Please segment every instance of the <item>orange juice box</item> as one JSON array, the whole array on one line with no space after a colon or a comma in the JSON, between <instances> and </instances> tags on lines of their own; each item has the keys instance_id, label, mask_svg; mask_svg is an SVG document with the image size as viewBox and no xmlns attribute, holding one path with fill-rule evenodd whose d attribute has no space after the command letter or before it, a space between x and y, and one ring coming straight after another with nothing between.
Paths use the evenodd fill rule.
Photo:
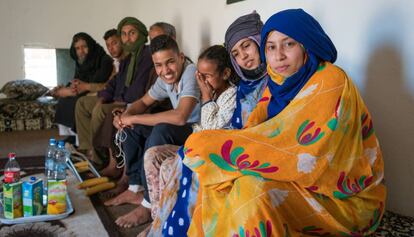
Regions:
<instances>
[{"instance_id":1,"label":"orange juice box","mask_svg":"<svg viewBox=\"0 0 414 237\"><path fill-rule=\"evenodd\" d=\"M43 183L41 179L36 179L36 177L30 177L30 180L28 181L23 182L22 188L23 192L23 211L24 217L39 215L42 213L43 207L42 203L43 193Z\"/></svg>"},{"instance_id":2,"label":"orange juice box","mask_svg":"<svg viewBox=\"0 0 414 237\"><path fill-rule=\"evenodd\" d=\"M66 212L66 202L67 188L67 184L66 180L48 180L48 199L47 210L47 214L61 214Z\"/></svg>"},{"instance_id":3,"label":"orange juice box","mask_svg":"<svg viewBox=\"0 0 414 237\"><path fill-rule=\"evenodd\" d=\"M14 183L4 183L3 186L3 193L4 213L4 217L8 219L12 219L16 218L21 217L23 216L22 199L22 184L21 182L18 182Z\"/></svg>"}]
</instances>

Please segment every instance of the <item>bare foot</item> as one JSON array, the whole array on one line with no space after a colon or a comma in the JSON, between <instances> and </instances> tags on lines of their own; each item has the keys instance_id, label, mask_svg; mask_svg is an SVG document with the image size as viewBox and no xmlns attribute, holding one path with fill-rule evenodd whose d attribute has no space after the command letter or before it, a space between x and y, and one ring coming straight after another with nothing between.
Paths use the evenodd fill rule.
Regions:
<instances>
[{"instance_id":1,"label":"bare foot","mask_svg":"<svg viewBox=\"0 0 414 237\"><path fill-rule=\"evenodd\" d=\"M92 149L89 149L86 154L86 156L89 161L95 168L95 169L100 170L104 168L105 168L105 164L103 162L100 158L94 157L94 154Z\"/></svg>"},{"instance_id":2,"label":"bare foot","mask_svg":"<svg viewBox=\"0 0 414 237\"><path fill-rule=\"evenodd\" d=\"M151 224L147 226L142 232L137 235L137 237L146 237L149 233L150 230L152 226L152 224Z\"/></svg>"},{"instance_id":3,"label":"bare foot","mask_svg":"<svg viewBox=\"0 0 414 237\"><path fill-rule=\"evenodd\" d=\"M142 191L137 193L135 193L127 189L127 190L123 192L117 196L105 202L104 203L105 206L117 206L122 204L126 204L126 203L139 205L142 202L143 198L143 193Z\"/></svg>"},{"instance_id":4,"label":"bare foot","mask_svg":"<svg viewBox=\"0 0 414 237\"><path fill-rule=\"evenodd\" d=\"M126 190L128 189L128 176L125 175L125 172L124 174L121 178L117 183L115 188L113 189L100 194L102 197L107 198L111 198L116 196L120 194Z\"/></svg>"},{"instance_id":5,"label":"bare foot","mask_svg":"<svg viewBox=\"0 0 414 237\"><path fill-rule=\"evenodd\" d=\"M110 163L103 169L99 172L102 176L109 177L117 178L118 177L122 174L122 169L117 168L116 166L117 164L115 159L111 158L110 159Z\"/></svg>"},{"instance_id":6,"label":"bare foot","mask_svg":"<svg viewBox=\"0 0 414 237\"><path fill-rule=\"evenodd\" d=\"M115 222L118 226L125 228L129 228L143 224L148 222L151 221L151 209L146 208L141 205L139 205L139 206L129 213L118 218Z\"/></svg>"},{"instance_id":7,"label":"bare foot","mask_svg":"<svg viewBox=\"0 0 414 237\"><path fill-rule=\"evenodd\" d=\"M119 181L116 185L116 187L112 189L102 193L100 193L100 196L103 198L109 199L107 198L112 198L120 194L129 188L127 183L119 183Z\"/></svg>"}]
</instances>

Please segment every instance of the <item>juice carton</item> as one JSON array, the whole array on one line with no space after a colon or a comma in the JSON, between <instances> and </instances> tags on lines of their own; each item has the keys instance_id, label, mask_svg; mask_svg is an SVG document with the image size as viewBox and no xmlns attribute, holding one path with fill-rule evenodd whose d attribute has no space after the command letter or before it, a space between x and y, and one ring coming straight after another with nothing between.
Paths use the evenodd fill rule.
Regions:
<instances>
[{"instance_id":1,"label":"juice carton","mask_svg":"<svg viewBox=\"0 0 414 237\"><path fill-rule=\"evenodd\" d=\"M48 180L48 199L47 210L47 214L61 214L66 212L66 202L67 188L67 184L66 180Z\"/></svg>"},{"instance_id":2,"label":"juice carton","mask_svg":"<svg viewBox=\"0 0 414 237\"><path fill-rule=\"evenodd\" d=\"M24 217L26 217L38 215L42 214L43 207L42 203L43 199L43 183L41 179L36 179L36 177L30 177L30 180L28 181L23 182L22 188L23 192L23 211Z\"/></svg>"},{"instance_id":3,"label":"juice carton","mask_svg":"<svg viewBox=\"0 0 414 237\"><path fill-rule=\"evenodd\" d=\"M4 183L3 186L3 192L4 200L3 198L4 210L4 214L5 218L10 219L18 218L23 216L22 199L22 184L19 180L19 182L13 183Z\"/></svg>"}]
</instances>

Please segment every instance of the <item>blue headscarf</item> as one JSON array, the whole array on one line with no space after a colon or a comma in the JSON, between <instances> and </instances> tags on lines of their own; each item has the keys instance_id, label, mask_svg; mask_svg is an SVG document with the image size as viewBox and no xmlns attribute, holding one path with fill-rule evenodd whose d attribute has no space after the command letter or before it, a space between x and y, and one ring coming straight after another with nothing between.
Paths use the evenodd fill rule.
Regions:
<instances>
[{"instance_id":1,"label":"blue headscarf","mask_svg":"<svg viewBox=\"0 0 414 237\"><path fill-rule=\"evenodd\" d=\"M230 55L233 67L240 78L237 86L236 103L236 107L232 119L231 124L233 128L241 129L246 121L249 115L255 107L259 99L267 84L267 73L265 69L265 64L263 63L256 69L258 73L257 78L248 78L243 74L242 70L231 53L232 48L242 39L248 38L257 44L258 48L260 45L260 34L263 24L260 18L260 15L255 12L237 18L228 28L225 35L225 46Z\"/></svg>"},{"instance_id":2,"label":"blue headscarf","mask_svg":"<svg viewBox=\"0 0 414 237\"><path fill-rule=\"evenodd\" d=\"M262 39L260 50L262 61L266 63L265 50L265 46L268 35L271 31L275 30L284 34L292 38L303 45L306 51L307 57L306 63L294 74L285 80L284 84L280 85L269 79L268 87L272 95L268 108L268 118L272 118L286 107L302 88L318 68L320 62L323 61L335 62L337 55L336 49L329 37L324 31L318 22L310 15L301 9L290 9L276 13L268 19L263 27L261 35Z\"/></svg>"}]
</instances>

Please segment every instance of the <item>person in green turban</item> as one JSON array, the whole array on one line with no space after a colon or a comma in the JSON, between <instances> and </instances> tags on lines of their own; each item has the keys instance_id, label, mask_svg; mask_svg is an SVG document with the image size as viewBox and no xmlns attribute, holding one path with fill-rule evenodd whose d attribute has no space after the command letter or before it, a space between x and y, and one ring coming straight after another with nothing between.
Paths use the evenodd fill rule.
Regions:
<instances>
[{"instance_id":1,"label":"person in green turban","mask_svg":"<svg viewBox=\"0 0 414 237\"><path fill-rule=\"evenodd\" d=\"M125 51L131 54L131 60L127 72L127 77L125 82L125 86L129 87L132 81L135 71L135 63L137 58L144 46L147 41L148 33L146 26L142 22L137 19L133 17L125 17L118 25L117 29L118 33L121 37L123 43L123 47Z\"/></svg>"}]
</instances>

